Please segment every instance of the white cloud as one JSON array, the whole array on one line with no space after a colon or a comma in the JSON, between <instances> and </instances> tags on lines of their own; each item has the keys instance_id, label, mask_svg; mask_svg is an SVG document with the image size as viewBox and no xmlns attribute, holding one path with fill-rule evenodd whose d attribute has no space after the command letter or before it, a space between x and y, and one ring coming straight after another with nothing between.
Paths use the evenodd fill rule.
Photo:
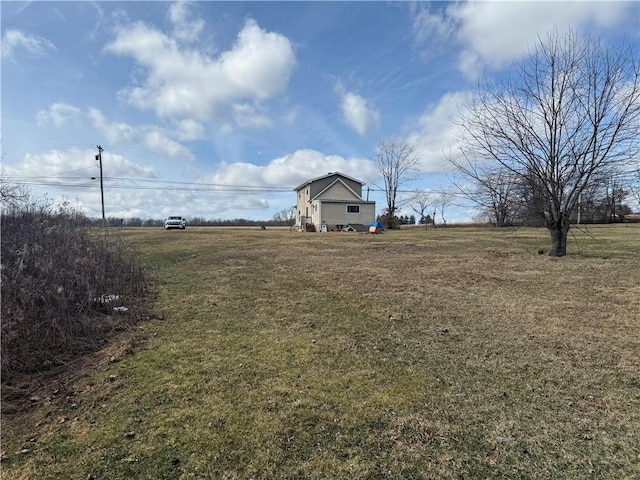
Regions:
<instances>
[{"instance_id":1,"label":"white cloud","mask_svg":"<svg viewBox=\"0 0 640 480\"><path fill-rule=\"evenodd\" d=\"M453 3L443 10L432 11L428 8L417 8L413 10L414 34L418 40L422 42L426 49L449 42L453 42L462 48L457 59L458 69L469 78L474 79L486 68L499 69L524 54L537 43L539 35L543 37L554 28L561 33L569 29L589 33L595 28L605 29L623 25L629 17L637 16L637 6L632 2L515 2L489 1L487 2L465 2Z\"/></svg>"},{"instance_id":2,"label":"white cloud","mask_svg":"<svg viewBox=\"0 0 640 480\"><path fill-rule=\"evenodd\" d=\"M421 116L418 121L419 128L410 133L407 138L408 143L414 147L419 158L419 168L421 173L439 173L446 172L449 166L445 156L457 143L460 135L455 121L464 110L471 100L471 92L455 92L442 96L437 103L429 107Z\"/></svg>"},{"instance_id":3,"label":"white cloud","mask_svg":"<svg viewBox=\"0 0 640 480\"><path fill-rule=\"evenodd\" d=\"M109 143L116 145L125 145L134 143L139 137L139 136L132 126L124 122L109 122L103 114L98 110L94 108L89 108L89 116L93 122L94 126L104 134Z\"/></svg>"},{"instance_id":4,"label":"white cloud","mask_svg":"<svg viewBox=\"0 0 640 480\"><path fill-rule=\"evenodd\" d=\"M97 162L95 162L95 150L73 148L68 150L51 150L45 153L31 154L26 154L20 163L16 165L6 165L4 168L7 175L36 180L42 179L51 185L71 183L81 183L90 180L97 172ZM133 162L120 155L104 152L103 161L109 164L112 169L119 171L125 171L131 176L147 178L157 178L158 174L153 167L140 165ZM81 173L84 169L87 173Z\"/></svg>"},{"instance_id":5,"label":"white cloud","mask_svg":"<svg viewBox=\"0 0 640 480\"><path fill-rule=\"evenodd\" d=\"M96 150L72 148L65 150L52 150L41 153L24 155L21 161L15 165L5 165L3 173L14 182L24 184L30 191L34 198L41 198L45 191L47 202L53 205L68 202L89 216L100 217L102 204L99 186L99 166L95 159ZM116 216L120 217L141 216L146 219L163 201L163 191L112 188L114 182L123 183L109 178L121 174L140 179L157 180L160 176L154 167L133 162L123 156L104 151L103 156L105 179L104 183L106 212L107 216ZM141 214L140 206L144 206L144 214Z\"/></svg>"},{"instance_id":6,"label":"white cloud","mask_svg":"<svg viewBox=\"0 0 640 480\"><path fill-rule=\"evenodd\" d=\"M199 177L195 182L217 184L221 186L212 190L163 187L162 177L154 167L137 164L120 155L103 152L103 162L105 169L105 208L107 216L122 218L140 217L145 218L161 218L170 214L211 218L254 218L256 212L260 218L270 218L269 210L276 211L294 203L295 196L291 189L310 178L326 174L331 171L339 171L364 181L376 174L375 168L370 160L359 158L345 158L335 155L325 155L315 150L299 150L274 160L262 167L247 163L239 162L221 165L213 175ZM52 201L70 200L88 215L97 217L101 216L101 200L98 185L91 177L98 177L99 172L94 149L71 149L66 151L53 150L45 153L25 155L19 165L6 167L6 174L12 178L24 178L32 182L45 182ZM256 190L233 188L235 186L256 186ZM268 187L284 187L284 191L272 190ZM154 183L146 183L143 179L154 180ZM131 188L113 188L117 186ZM267 188L261 192L261 186ZM148 188L154 185L158 188Z\"/></svg>"},{"instance_id":7,"label":"white cloud","mask_svg":"<svg viewBox=\"0 0 640 480\"><path fill-rule=\"evenodd\" d=\"M13 59L16 51L22 49L33 55L43 55L49 50L55 50L56 48L50 41L42 37L28 34L16 29L9 29L4 34L2 38L1 54L3 59Z\"/></svg>"},{"instance_id":8,"label":"white cloud","mask_svg":"<svg viewBox=\"0 0 640 480\"><path fill-rule=\"evenodd\" d=\"M106 137L109 143L116 145L130 145L138 143L143 144L149 151L168 156L172 158L185 158L193 161L193 156L189 150L181 144L171 138L171 133L159 127L151 125L132 126L124 122L110 122L98 109L90 108L88 114L96 128L100 130Z\"/></svg>"},{"instance_id":9,"label":"white cloud","mask_svg":"<svg viewBox=\"0 0 640 480\"><path fill-rule=\"evenodd\" d=\"M175 127L175 131L176 135L179 140L184 141L198 140L204 138L206 133L205 127L200 123L194 120L190 119L183 119L176 123Z\"/></svg>"},{"instance_id":10,"label":"white cloud","mask_svg":"<svg viewBox=\"0 0 640 480\"><path fill-rule=\"evenodd\" d=\"M241 111L239 117L233 117L238 113L232 106L252 104L257 108L257 102L270 98L284 91L295 64L295 57L291 43L282 35L262 30L254 20L247 20L232 48L213 58L197 50L179 46L176 40L153 28L139 22L118 29L115 40L107 46L107 50L116 54L132 56L146 71L146 78L141 86L135 86L121 91L120 95L123 100L142 109L151 109L159 115L177 120L186 118L190 119L226 122L230 120L246 123L245 111Z\"/></svg>"},{"instance_id":11,"label":"white cloud","mask_svg":"<svg viewBox=\"0 0 640 480\"><path fill-rule=\"evenodd\" d=\"M378 110L367 102L361 95L347 90L339 80L335 85L335 91L340 97L340 104L344 121L354 130L363 137L370 128L379 126L380 122L380 115Z\"/></svg>"},{"instance_id":12,"label":"white cloud","mask_svg":"<svg viewBox=\"0 0 640 480\"><path fill-rule=\"evenodd\" d=\"M150 127L142 130L144 144L150 151L168 156L174 158L185 158L193 160L193 156L189 150L179 143L167 137L166 132L155 127Z\"/></svg>"},{"instance_id":13,"label":"white cloud","mask_svg":"<svg viewBox=\"0 0 640 480\"><path fill-rule=\"evenodd\" d=\"M259 27L255 21L249 19L241 31L233 48L221 55L219 63L226 80L230 82L240 93L261 98L267 98L284 90L295 62L294 52L288 39L280 34L266 32Z\"/></svg>"},{"instance_id":14,"label":"white cloud","mask_svg":"<svg viewBox=\"0 0 640 480\"><path fill-rule=\"evenodd\" d=\"M195 19L191 18L190 12L193 2L184 0L180 0L169 7L169 18L173 25L173 36L177 39L186 42L192 42L198 39L204 28L205 24L203 20L197 18Z\"/></svg>"},{"instance_id":15,"label":"white cloud","mask_svg":"<svg viewBox=\"0 0 640 480\"><path fill-rule=\"evenodd\" d=\"M357 94L350 92L346 92L342 97L342 101L341 105L344 118L348 125L361 135L365 134L369 128L379 126L380 120L380 115L377 109L369 105L363 97Z\"/></svg>"},{"instance_id":16,"label":"white cloud","mask_svg":"<svg viewBox=\"0 0 640 480\"><path fill-rule=\"evenodd\" d=\"M96 2L87 2L94 10L93 18L95 23L88 33L88 39L94 41L101 33L103 29L103 25L106 18L105 13L100 3Z\"/></svg>"},{"instance_id":17,"label":"white cloud","mask_svg":"<svg viewBox=\"0 0 640 480\"><path fill-rule=\"evenodd\" d=\"M294 187L311 178L333 171L339 171L364 181L376 174L375 168L369 160L361 158L346 158L336 155L326 155L314 150L300 150L273 160L264 166L241 162L221 164L215 174L198 176L196 182L220 185L204 190L199 189L173 188L162 183L163 177L154 167L134 163L123 156L104 151L103 158L105 169L105 200L107 216L157 218L172 214L210 218L224 218L247 217L247 212L252 211L250 218L258 212L276 211L295 202ZM89 215L99 217L101 213L101 202L98 184L90 178L99 176L98 164L94 159L96 151L92 149L71 149L66 151L54 150L45 153L25 155L18 165L7 167L6 174L13 178L24 178L32 182L45 183L52 200L71 199ZM271 218L271 213L257 214L262 218ZM143 179L153 180L161 183L147 183ZM148 188L156 184L159 188ZM257 187L252 189L245 186Z\"/></svg>"},{"instance_id":18,"label":"white cloud","mask_svg":"<svg viewBox=\"0 0 640 480\"><path fill-rule=\"evenodd\" d=\"M57 127L61 127L69 123L77 122L82 116L81 110L71 105L61 102L51 104L46 110L40 110L36 115L36 124L40 127L51 124Z\"/></svg>"},{"instance_id":19,"label":"white cloud","mask_svg":"<svg viewBox=\"0 0 640 480\"><path fill-rule=\"evenodd\" d=\"M455 21L443 11L433 11L429 3L409 4L413 14L413 31L417 41L420 43L424 43L434 39L449 38L455 31Z\"/></svg>"},{"instance_id":20,"label":"white cloud","mask_svg":"<svg viewBox=\"0 0 640 480\"><path fill-rule=\"evenodd\" d=\"M249 185L293 188L308 179L338 171L358 179L365 181L377 174L375 167L370 160L362 158L352 158L346 159L337 155L325 155L315 150L303 149L273 160L266 165L262 166L241 162L222 164L212 178L212 183L232 185Z\"/></svg>"},{"instance_id":21,"label":"white cloud","mask_svg":"<svg viewBox=\"0 0 640 480\"><path fill-rule=\"evenodd\" d=\"M230 210L228 209L239 210L265 210L269 208L269 202L265 199L258 196L252 195L242 194L244 195L237 195L232 197L230 202L226 202L226 205L221 205L221 209Z\"/></svg>"},{"instance_id":22,"label":"white cloud","mask_svg":"<svg viewBox=\"0 0 640 480\"><path fill-rule=\"evenodd\" d=\"M261 128L270 127L272 123L271 119L257 105L249 103L245 103L241 104L233 104L233 109L236 121L239 126L245 128Z\"/></svg>"}]
</instances>

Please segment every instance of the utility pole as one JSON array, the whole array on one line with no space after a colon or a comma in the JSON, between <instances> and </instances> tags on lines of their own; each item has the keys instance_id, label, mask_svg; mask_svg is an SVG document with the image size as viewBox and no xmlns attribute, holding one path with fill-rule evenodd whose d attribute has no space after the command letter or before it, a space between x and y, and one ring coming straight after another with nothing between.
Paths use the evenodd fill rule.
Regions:
<instances>
[{"instance_id":1,"label":"utility pole","mask_svg":"<svg viewBox=\"0 0 640 480\"><path fill-rule=\"evenodd\" d=\"M105 227L105 214L104 201L103 180L102 157L103 148L99 144L97 147L99 153L95 157L96 161L99 161L100 173L100 189L101 193L102 215L102 226Z\"/></svg>"}]
</instances>

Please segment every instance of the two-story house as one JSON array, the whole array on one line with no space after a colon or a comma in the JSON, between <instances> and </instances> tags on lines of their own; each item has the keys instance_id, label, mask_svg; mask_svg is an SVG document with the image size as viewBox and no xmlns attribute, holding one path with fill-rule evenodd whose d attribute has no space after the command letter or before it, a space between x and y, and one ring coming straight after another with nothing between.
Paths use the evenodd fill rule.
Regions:
<instances>
[{"instance_id":1,"label":"two-story house","mask_svg":"<svg viewBox=\"0 0 640 480\"><path fill-rule=\"evenodd\" d=\"M367 225L375 220L375 201L362 200L362 192L363 182L338 172L333 172L326 175L309 180L295 188L297 199L297 211L296 224L298 228L304 231L314 230L319 232L345 228L350 225Z\"/></svg>"}]
</instances>

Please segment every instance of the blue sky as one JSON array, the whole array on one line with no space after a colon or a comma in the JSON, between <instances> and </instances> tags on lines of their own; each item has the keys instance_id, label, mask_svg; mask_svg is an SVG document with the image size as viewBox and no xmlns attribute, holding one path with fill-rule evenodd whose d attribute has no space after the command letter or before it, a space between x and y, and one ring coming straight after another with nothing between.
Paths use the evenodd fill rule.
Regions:
<instances>
[{"instance_id":1,"label":"blue sky","mask_svg":"<svg viewBox=\"0 0 640 480\"><path fill-rule=\"evenodd\" d=\"M270 219L276 212L296 203L292 188L307 180L336 170L365 181L371 189L380 181L371 160L379 139L397 137L413 145L420 159L419 172L406 189L452 191L442 153L451 143L455 132L451 120L462 108L480 79L500 75L552 28L602 36L614 43L624 39L640 46L640 2L627 2L174 2L2 2L2 171L7 180L27 184L35 196L45 195L53 201L67 200L90 216L101 216L99 184L90 178L99 176L96 145L103 146L106 216L163 218L170 214L216 218ZM447 212L448 222L472 219L474 210L459 200ZM378 212L384 208L384 194L372 191Z\"/></svg>"}]
</instances>

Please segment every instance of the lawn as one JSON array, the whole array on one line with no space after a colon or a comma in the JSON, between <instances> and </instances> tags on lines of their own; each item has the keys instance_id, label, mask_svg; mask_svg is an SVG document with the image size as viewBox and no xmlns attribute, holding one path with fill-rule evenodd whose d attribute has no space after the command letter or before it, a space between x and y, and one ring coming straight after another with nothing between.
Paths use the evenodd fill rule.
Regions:
<instances>
[{"instance_id":1,"label":"lawn","mask_svg":"<svg viewBox=\"0 0 640 480\"><path fill-rule=\"evenodd\" d=\"M157 315L101 353L82 361L32 395L29 409L3 415L2 478L65 479L234 479L319 478L531 479L640 479L640 224L574 230L565 259L537 254L550 243L545 231L537 229L485 229L468 227L393 231L382 235L292 233L287 230L189 228L185 231L133 229L120 232L133 245L160 290L152 310Z\"/></svg>"}]
</instances>

